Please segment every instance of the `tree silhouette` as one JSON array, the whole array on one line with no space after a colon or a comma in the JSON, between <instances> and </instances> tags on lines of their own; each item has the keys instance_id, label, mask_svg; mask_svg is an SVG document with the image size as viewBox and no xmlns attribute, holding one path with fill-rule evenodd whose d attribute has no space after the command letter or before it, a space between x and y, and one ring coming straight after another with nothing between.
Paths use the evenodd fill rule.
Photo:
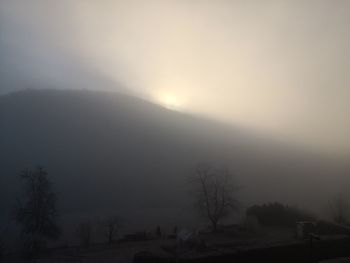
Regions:
<instances>
[{"instance_id":1,"label":"tree silhouette","mask_svg":"<svg viewBox=\"0 0 350 263\"><path fill-rule=\"evenodd\" d=\"M79 239L82 246L86 248L90 247L91 243L92 235L92 225L91 223L87 221L88 222L81 222L78 226L76 232L77 236Z\"/></svg>"},{"instance_id":2,"label":"tree silhouette","mask_svg":"<svg viewBox=\"0 0 350 263\"><path fill-rule=\"evenodd\" d=\"M120 224L120 221L118 217L114 216L110 216L102 222L102 225L105 229L108 242L109 246L110 245L112 244L118 232Z\"/></svg>"},{"instance_id":3,"label":"tree silhouette","mask_svg":"<svg viewBox=\"0 0 350 263\"><path fill-rule=\"evenodd\" d=\"M158 225L156 228L156 235L159 239L160 238L162 234L160 226Z\"/></svg>"},{"instance_id":4,"label":"tree silhouette","mask_svg":"<svg viewBox=\"0 0 350 263\"><path fill-rule=\"evenodd\" d=\"M199 211L207 217L211 224L213 231L217 231L219 221L228 215L237 208L237 201L234 197L234 195L238 189L232 182L232 175L228 169L214 169L208 165L202 164L197 166L195 173L194 180L197 189L196 194L196 200L195 204Z\"/></svg>"},{"instance_id":5,"label":"tree silhouette","mask_svg":"<svg viewBox=\"0 0 350 263\"><path fill-rule=\"evenodd\" d=\"M21 234L25 243L26 252L29 252L31 256L35 256L39 251L45 239L57 239L60 234L60 229L57 224L56 219L57 221L58 213L56 207L56 194L53 192L51 184L47 177L47 172L42 167L38 167L34 172L28 169L23 171L20 175L21 179L24 180L23 191L23 196L19 199L14 211L15 221L21 226Z\"/></svg>"},{"instance_id":6,"label":"tree silhouette","mask_svg":"<svg viewBox=\"0 0 350 263\"><path fill-rule=\"evenodd\" d=\"M331 217L333 221L339 224L343 224L347 223L350 208L349 204L342 195L338 195L329 201L329 208Z\"/></svg>"},{"instance_id":7,"label":"tree silhouette","mask_svg":"<svg viewBox=\"0 0 350 263\"><path fill-rule=\"evenodd\" d=\"M263 225L270 226L285 226L294 227L297 221L313 221L317 218L312 214L306 211L299 209L299 208L286 205L276 202L273 203L259 205L255 205L248 208L246 212L247 216L253 216L257 218L259 222Z\"/></svg>"}]
</instances>

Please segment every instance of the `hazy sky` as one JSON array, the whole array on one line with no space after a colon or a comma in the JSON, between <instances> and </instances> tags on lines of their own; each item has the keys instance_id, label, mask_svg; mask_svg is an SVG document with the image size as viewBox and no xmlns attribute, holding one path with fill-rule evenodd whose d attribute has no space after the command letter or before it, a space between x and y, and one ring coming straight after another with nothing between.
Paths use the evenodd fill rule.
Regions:
<instances>
[{"instance_id":1,"label":"hazy sky","mask_svg":"<svg viewBox=\"0 0 350 263\"><path fill-rule=\"evenodd\" d=\"M98 88L111 89L115 84L125 87L135 94L179 110L199 113L237 125L244 125L278 135L288 140L334 152L350 152L350 25L350 1L344 0L287 1L183 0L113 0L0 0L0 92L30 87Z\"/></svg>"}]
</instances>

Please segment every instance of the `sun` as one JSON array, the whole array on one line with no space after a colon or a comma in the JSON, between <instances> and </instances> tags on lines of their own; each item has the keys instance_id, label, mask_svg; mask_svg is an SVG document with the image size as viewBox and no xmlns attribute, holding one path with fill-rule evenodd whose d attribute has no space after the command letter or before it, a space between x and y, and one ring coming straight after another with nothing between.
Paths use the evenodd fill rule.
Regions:
<instances>
[{"instance_id":1,"label":"sun","mask_svg":"<svg viewBox=\"0 0 350 263\"><path fill-rule=\"evenodd\" d=\"M165 107L172 110L182 110L184 106L184 101L182 100L178 97L172 94L168 93L163 93L165 94L161 94L158 98L159 103Z\"/></svg>"}]
</instances>

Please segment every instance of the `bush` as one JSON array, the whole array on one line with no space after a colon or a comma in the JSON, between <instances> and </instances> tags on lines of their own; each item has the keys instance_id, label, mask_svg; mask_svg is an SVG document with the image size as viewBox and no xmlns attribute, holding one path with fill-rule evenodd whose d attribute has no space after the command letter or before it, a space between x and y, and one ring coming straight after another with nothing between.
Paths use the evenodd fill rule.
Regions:
<instances>
[{"instance_id":1,"label":"bush","mask_svg":"<svg viewBox=\"0 0 350 263\"><path fill-rule=\"evenodd\" d=\"M299 221L312 221L316 219L315 216L305 211L299 209L295 207L292 207L275 202L276 203L271 203L260 205L255 205L249 208L248 208L246 212L247 216L255 216L262 225L269 226L287 226L291 227L295 226L295 223Z\"/></svg>"},{"instance_id":2,"label":"bush","mask_svg":"<svg viewBox=\"0 0 350 263\"><path fill-rule=\"evenodd\" d=\"M87 248L89 247L91 243L92 231L92 224L89 222L81 222L78 226L76 232L78 238L80 242L83 247Z\"/></svg>"},{"instance_id":3,"label":"bush","mask_svg":"<svg viewBox=\"0 0 350 263\"><path fill-rule=\"evenodd\" d=\"M257 233L261 231L259 221L255 216L250 215L246 217L244 222L243 225L244 229L252 233Z\"/></svg>"}]
</instances>

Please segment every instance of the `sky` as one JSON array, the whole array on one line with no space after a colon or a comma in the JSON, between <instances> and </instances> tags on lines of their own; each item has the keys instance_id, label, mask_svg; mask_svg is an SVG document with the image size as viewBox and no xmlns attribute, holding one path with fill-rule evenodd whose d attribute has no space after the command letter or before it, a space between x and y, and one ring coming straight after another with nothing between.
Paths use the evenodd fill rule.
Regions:
<instances>
[{"instance_id":1,"label":"sky","mask_svg":"<svg viewBox=\"0 0 350 263\"><path fill-rule=\"evenodd\" d=\"M307 1L259 0L238 1L230 0L22 0L0 0L0 92L4 93L25 88L55 88L102 89L128 92L175 110L203 115L221 121L255 130L318 150L335 154L350 155L350 103L350 50L350 0L311 0Z\"/></svg>"}]
</instances>

